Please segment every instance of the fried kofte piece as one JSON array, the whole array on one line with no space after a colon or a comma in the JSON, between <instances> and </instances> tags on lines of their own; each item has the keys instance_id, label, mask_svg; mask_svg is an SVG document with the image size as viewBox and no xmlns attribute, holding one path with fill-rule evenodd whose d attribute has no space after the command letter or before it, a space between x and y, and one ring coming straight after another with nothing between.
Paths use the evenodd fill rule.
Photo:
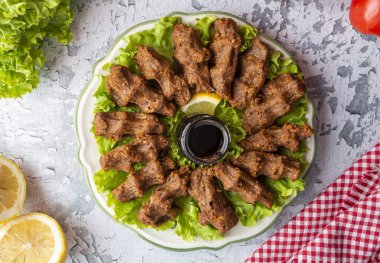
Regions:
<instances>
[{"instance_id":1,"label":"fried kofte piece","mask_svg":"<svg viewBox=\"0 0 380 263\"><path fill-rule=\"evenodd\" d=\"M240 168L250 175L251 177L255 178L259 175L263 165L264 164L262 156L258 154L255 153L257 152L243 152L237 159L233 158L230 158L229 161L234 165Z\"/></svg>"},{"instance_id":2,"label":"fried kofte piece","mask_svg":"<svg viewBox=\"0 0 380 263\"><path fill-rule=\"evenodd\" d=\"M213 176L213 168L198 168L193 171L190 177L190 182L189 193L197 202L200 208L199 221L202 225L210 224L220 231L219 232L223 234L227 232L238 223L238 219L232 207L222 192Z\"/></svg>"},{"instance_id":3,"label":"fried kofte piece","mask_svg":"<svg viewBox=\"0 0 380 263\"><path fill-rule=\"evenodd\" d=\"M227 163L219 163L214 166L214 175L222 182L224 189L229 191L238 192L245 201L249 203L254 204L260 200L267 208L271 208L273 203L273 197L270 191L262 184L257 180L246 173L237 167Z\"/></svg>"},{"instance_id":4,"label":"fried kofte piece","mask_svg":"<svg viewBox=\"0 0 380 263\"><path fill-rule=\"evenodd\" d=\"M238 60L238 54L241 44L241 39L237 31L237 26L235 21L229 18L222 18L217 20L213 23L214 33L209 47L212 55L211 62L211 67L210 71L212 83L216 93L228 100L232 99L231 92L231 86L235 76Z\"/></svg>"},{"instance_id":5,"label":"fried kofte piece","mask_svg":"<svg viewBox=\"0 0 380 263\"><path fill-rule=\"evenodd\" d=\"M136 60L138 64L141 74L147 79L152 80L156 80L159 84L162 90L165 97L170 101L174 99L177 105L181 106L187 104L191 98L188 85L185 79L175 74L168 60L159 55L155 50L149 47L145 46L139 46L137 49Z\"/></svg>"},{"instance_id":6,"label":"fried kofte piece","mask_svg":"<svg viewBox=\"0 0 380 263\"><path fill-rule=\"evenodd\" d=\"M149 189L152 186L156 185L160 185L164 183L166 179L166 175L169 170L173 170L175 167L175 163L171 158L167 157L164 161L154 160L148 161L143 169L137 171L133 171L128 175L126 180L115 189L113 190L113 194L116 200L120 202L123 202L137 198L142 197L145 191Z\"/></svg>"},{"instance_id":7,"label":"fried kofte piece","mask_svg":"<svg viewBox=\"0 0 380 263\"><path fill-rule=\"evenodd\" d=\"M162 165L165 171L169 171L173 170L177 168L177 165L175 161L168 155L161 158L160 159L161 165Z\"/></svg>"},{"instance_id":8,"label":"fried kofte piece","mask_svg":"<svg viewBox=\"0 0 380 263\"><path fill-rule=\"evenodd\" d=\"M245 151L253 151L251 150L270 152L274 152L278 150L278 148L282 146L287 148L294 152L298 151L299 149L300 142L305 139L310 138L313 134L313 130L308 124L302 125L286 124L283 127L273 126L262 130L252 135L248 136L240 142L240 146L242 146Z\"/></svg>"},{"instance_id":9,"label":"fried kofte piece","mask_svg":"<svg viewBox=\"0 0 380 263\"><path fill-rule=\"evenodd\" d=\"M259 152L259 156L260 155L264 163L260 171L260 173L272 179L276 180L280 178L288 178L294 181L299 177L301 170L301 163L297 159L290 157L282 155L270 154L272 153Z\"/></svg>"},{"instance_id":10,"label":"fried kofte piece","mask_svg":"<svg viewBox=\"0 0 380 263\"><path fill-rule=\"evenodd\" d=\"M134 103L145 113L158 113L167 116L171 116L175 113L176 109L173 104L168 102L166 98L161 94L148 86L146 80L140 76L130 72L126 66L114 65L111 68L110 73L107 77L107 83L106 87L108 92L116 103L120 106L125 106L130 103Z\"/></svg>"},{"instance_id":11,"label":"fried kofte piece","mask_svg":"<svg viewBox=\"0 0 380 263\"><path fill-rule=\"evenodd\" d=\"M168 140L162 135L138 135L135 140L129 143L115 148L103 155L100 160L101 169L106 170L114 169L129 172L130 172L135 164L140 162L144 162L157 159L161 156L167 151L168 145Z\"/></svg>"},{"instance_id":12,"label":"fried kofte piece","mask_svg":"<svg viewBox=\"0 0 380 263\"><path fill-rule=\"evenodd\" d=\"M255 99L248 107L244 113L243 120L244 129L250 134L254 133L273 124L277 119L290 111L293 105L297 100L305 95L304 86L302 80L288 73L284 73L272 80L262 88L261 98Z\"/></svg>"},{"instance_id":13,"label":"fried kofte piece","mask_svg":"<svg viewBox=\"0 0 380 263\"><path fill-rule=\"evenodd\" d=\"M269 57L270 51L269 47L258 38L256 37L253 41L252 46L241 55L240 60L239 74L233 83L233 98L231 102L234 107L241 109L247 107L253 100L260 89L263 85L266 79L268 73L269 67Z\"/></svg>"},{"instance_id":14,"label":"fried kofte piece","mask_svg":"<svg viewBox=\"0 0 380 263\"><path fill-rule=\"evenodd\" d=\"M269 153L256 151L251 151L249 152L245 152L240 155L238 159L232 160L232 163L236 166L247 172L250 176L255 177L259 175L264 175L274 180L287 177L292 180L296 180L299 176L301 171L301 163L297 159L287 156Z\"/></svg>"},{"instance_id":15,"label":"fried kofte piece","mask_svg":"<svg viewBox=\"0 0 380 263\"><path fill-rule=\"evenodd\" d=\"M120 202L124 202L135 198L142 197L145 191L151 187L151 186L163 184L166 178L164 169L158 160L152 160L147 162L145 167L142 169L137 171L133 171L127 176L127 180L120 184L117 188L113 190L113 194L116 200Z\"/></svg>"},{"instance_id":16,"label":"fried kofte piece","mask_svg":"<svg viewBox=\"0 0 380 263\"><path fill-rule=\"evenodd\" d=\"M184 197L188 195L187 187L189 180L190 170L188 166L183 166L178 170L171 172L171 173L166 180L166 182L155 190L150 198L148 203L143 206L138 213L138 218L141 223L157 227L161 225L167 221L172 219L178 215L179 209L174 206L173 203L176 197Z\"/></svg>"},{"instance_id":17,"label":"fried kofte piece","mask_svg":"<svg viewBox=\"0 0 380 263\"><path fill-rule=\"evenodd\" d=\"M162 134L164 130L164 124L155 116L151 114L130 112L100 112L95 114L94 121L94 131L97 136L103 136L115 140L119 140L128 135L134 136L140 134Z\"/></svg>"},{"instance_id":18,"label":"fried kofte piece","mask_svg":"<svg viewBox=\"0 0 380 263\"><path fill-rule=\"evenodd\" d=\"M191 94L200 93L207 93L211 92L211 80L208 66L208 62L210 58L210 53L208 49L202 46L197 33L195 29L183 23L174 25L172 37L174 45L174 56L180 65L189 86Z\"/></svg>"},{"instance_id":19,"label":"fried kofte piece","mask_svg":"<svg viewBox=\"0 0 380 263\"><path fill-rule=\"evenodd\" d=\"M260 101L259 99L255 99L248 107L245 111L243 115L243 127L245 131L249 134L253 134L264 128L268 127L274 123L276 119L285 114L291 110L292 106L283 96L276 96L271 99Z\"/></svg>"}]
</instances>

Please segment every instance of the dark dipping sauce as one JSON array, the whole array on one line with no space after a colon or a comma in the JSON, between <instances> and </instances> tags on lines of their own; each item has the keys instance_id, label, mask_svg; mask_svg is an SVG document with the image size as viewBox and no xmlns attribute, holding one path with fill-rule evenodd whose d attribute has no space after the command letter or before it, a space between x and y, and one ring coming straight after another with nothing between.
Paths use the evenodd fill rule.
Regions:
<instances>
[{"instance_id":1,"label":"dark dipping sauce","mask_svg":"<svg viewBox=\"0 0 380 263\"><path fill-rule=\"evenodd\" d=\"M190 129L188 137L188 144L190 149L196 156L201 157L205 157L214 155L215 153L219 151L222 145L223 141L223 135L221 130L217 127L212 124L208 123L204 124L200 123L199 125L195 125Z\"/></svg>"},{"instance_id":2,"label":"dark dipping sauce","mask_svg":"<svg viewBox=\"0 0 380 263\"><path fill-rule=\"evenodd\" d=\"M230 142L230 134L226 126L213 116L205 114L196 114L188 117L182 121L177 136L180 149L184 156L197 164L210 165L219 161L226 153Z\"/></svg>"}]
</instances>

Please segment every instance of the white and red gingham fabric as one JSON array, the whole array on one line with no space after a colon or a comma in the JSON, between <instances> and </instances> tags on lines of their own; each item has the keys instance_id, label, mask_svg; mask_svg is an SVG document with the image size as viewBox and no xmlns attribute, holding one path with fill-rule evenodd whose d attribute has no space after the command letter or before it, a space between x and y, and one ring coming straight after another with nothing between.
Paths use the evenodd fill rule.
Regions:
<instances>
[{"instance_id":1,"label":"white and red gingham fabric","mask_svg":"<svg viewBox=\"0 0 380 263\"><path fill-rule=\"evenodd\" d=\"M344 173L322 193L251 256L245 262L367 262L380 262L380 144L378 144Z\"/></svg>"}]
</instances>

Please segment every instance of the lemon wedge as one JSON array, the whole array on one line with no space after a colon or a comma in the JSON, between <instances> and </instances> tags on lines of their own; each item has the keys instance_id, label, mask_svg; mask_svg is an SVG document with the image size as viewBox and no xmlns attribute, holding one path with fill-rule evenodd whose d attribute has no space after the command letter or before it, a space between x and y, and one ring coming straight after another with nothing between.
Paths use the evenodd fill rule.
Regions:
<instances>
[{"instance_id":1,"label":"lemon wedge","mask_svg":"<svg viewBox=\"0 0 380 263\"><path fill-rule=\"evenodd\" d=\"M26 192L26 186L25 179L23 174L15 163L10 160L0 156L0 225L6 221L19 215L23 208Z\"/></svg>"},{"instance_id":2,"label":"lemon wedge","mask_svg":"<svg viewBox=\"0 0 380 263\"><path fill-rule=\"evenodd\" d=\"M222 98L217 95L218 94L212 93L198 93L193 96L189 103L181 107L180 110L186 113L191 114L206 114L213 115L216 107L218 105Z\"/></svg>"},{"instance_id":3,"label":"lemon wedge","mask_svg":"<svg viewBox=\"0 0 380 263\"><path fill-rule=\"evenodd\" d=\"M8 221L0 227L0 262L16 262L33 263L64 262L67 254L67 247L66 240L61 227L57 221L47 215L40 213L29 213Z\"/></svg>"}]
</instances>

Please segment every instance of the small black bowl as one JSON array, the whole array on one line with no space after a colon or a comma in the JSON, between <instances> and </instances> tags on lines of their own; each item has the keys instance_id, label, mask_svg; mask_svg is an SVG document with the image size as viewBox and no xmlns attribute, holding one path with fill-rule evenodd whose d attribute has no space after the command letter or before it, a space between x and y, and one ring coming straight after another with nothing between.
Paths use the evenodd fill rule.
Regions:
<instances>
[{"instance_id":1,"label":"small black bowl","mask_svg":"<svg viewBox=\"0 0 380 263\"><path fill-rule=\"evenodd\" d=\"M183 120L177 132L177 138L179 147L184 156L197 164L204 165L212 165L219 161L226 153L231 141L230 133L227 127L218 119L208 114L197 114L195 115L191 115Z\"/></svg>"}]
</instances>

